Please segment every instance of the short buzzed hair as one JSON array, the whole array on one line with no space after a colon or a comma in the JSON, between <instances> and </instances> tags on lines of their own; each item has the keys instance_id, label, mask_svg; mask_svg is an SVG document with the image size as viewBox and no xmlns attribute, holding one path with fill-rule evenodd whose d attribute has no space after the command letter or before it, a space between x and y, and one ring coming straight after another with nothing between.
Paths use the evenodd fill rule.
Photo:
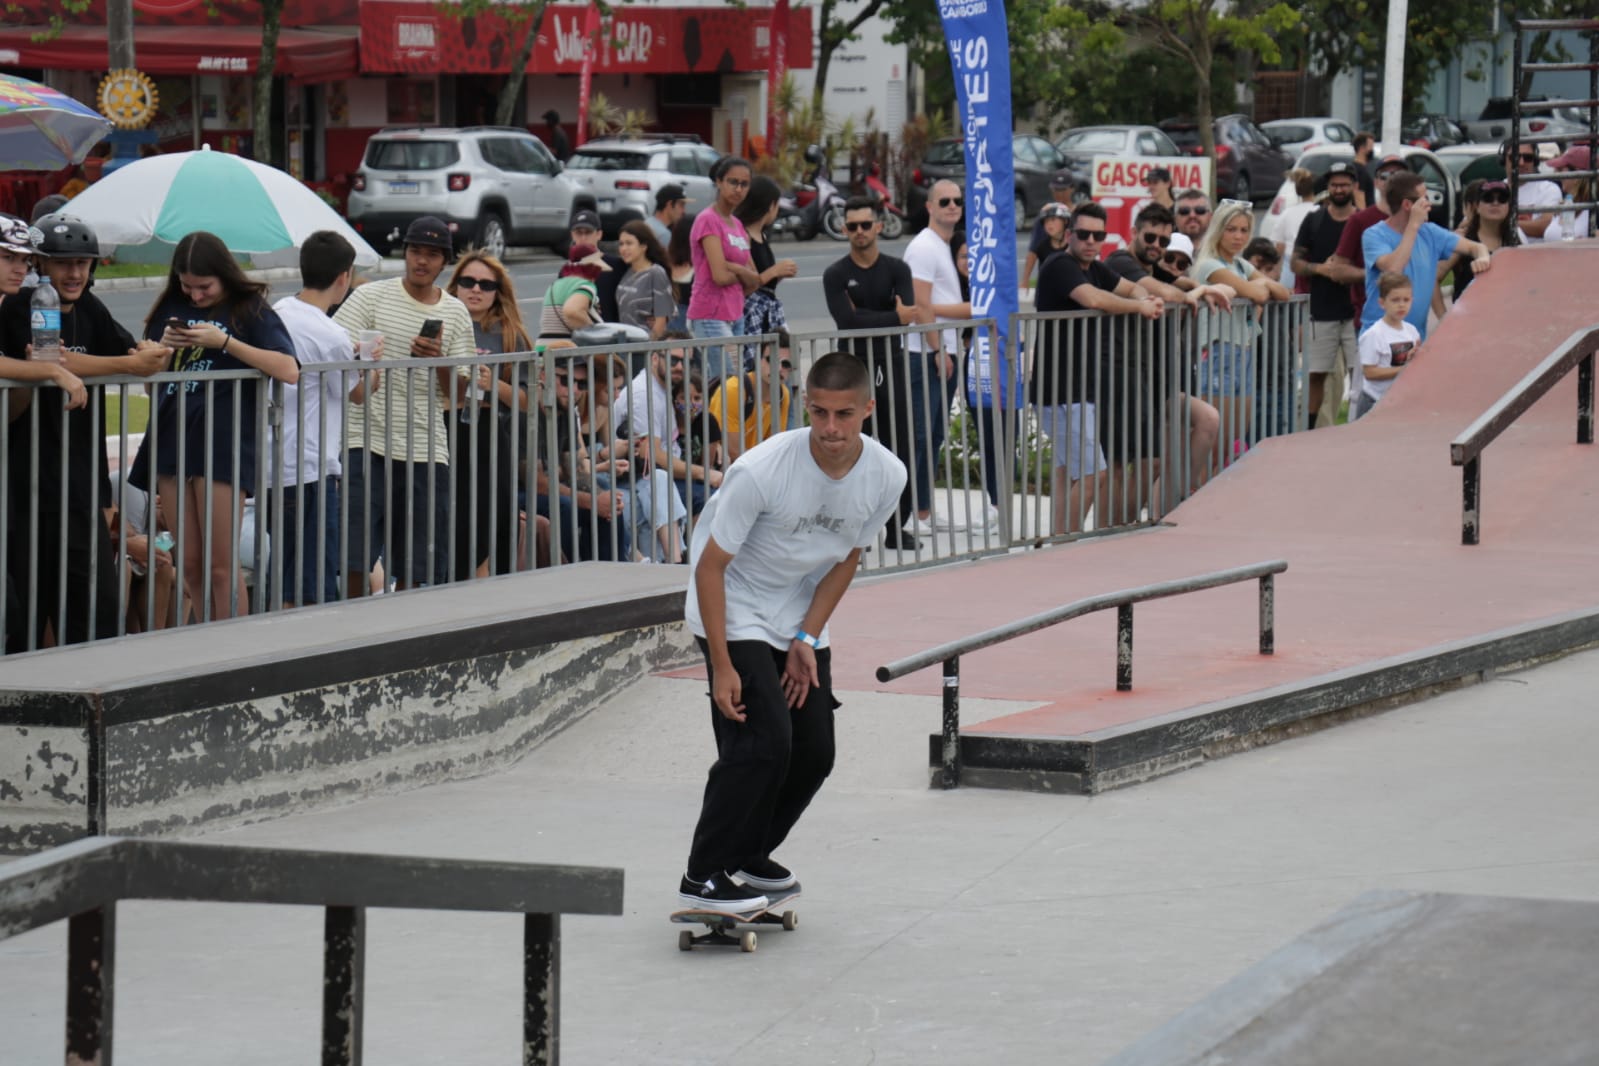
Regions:
<instances>
[{"instance_id":1,"label":"short buzzed hair","mask_svg":"<svg viewBox=\"0 0 1599 1066\"><path fill-rule=\"evenodd\" d=\"M1181 190L1175 197L1175 202L1180 202L1196 200L1202 200L1209 201L1209 197L1207 193L1200 189L1191 187Z\"/></svg>"},{"instance_id":2,"label":"short buzzed hair","mask_svg":"<svg viewBox=\"0 0 1599 1066\"><path fill-rule=\"evenodd\" d=\"M341 275L353 267L356 253L349 241L338 233L330 230L320 230L307 237L300 250L300 269L305 289L320 291L330 289Z\"/></svg>"},{"instance_id":3,"label":"short buzzed hair","mask_svg":"<svg viewBox=\"0 0 1599 1066\"><path fill-rule=\"evenodd\" d=\"M1172 226L1176 223L1174 217L1168 208L1157 202L1152 202L1140 210L1135 221L1135 227L1140 228L1147 226Z\"/></svg>"},{"instance_id":4,"label":"short buzzed hair","mask_svg":"<svg viewBox=\"0 0 1599 1066\"><path fill-rule=\"evenodd\" d=\"M806 376L806 390L811 391L851 391L870 397L872 392L871 379L865 363L854 355L841 351L832 351L815 360Z\"/></svg>"}]
</instances>

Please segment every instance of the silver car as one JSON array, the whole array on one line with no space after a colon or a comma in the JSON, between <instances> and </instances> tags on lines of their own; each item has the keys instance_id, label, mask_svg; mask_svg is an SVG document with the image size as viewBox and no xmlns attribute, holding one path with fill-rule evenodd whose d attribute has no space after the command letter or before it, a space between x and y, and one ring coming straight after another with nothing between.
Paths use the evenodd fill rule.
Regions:
<instances>
[{"instance_id":1,"label":"silver car","mask_svg":"<svg viewBox=\"0 0 1599 1066\"><path fill-rule=\"evenodd\" d=\"M574 182L540 140L521 127L414 127L385 129L369 138L361 168L355 175L347 206L347 220L381 254L388 254L412 219L425 215L437 216L451 228L457 249L471 245L501 257L508 246L544 244L561 251L567 244L571 217L579 210L596 208L595 199Z\"/></svg>"},{"instance_id":2,"label":"silver car","mask_svg":"<svg viewBox=\"0 0 1599 1066\"><path fill-rule=\"evenodd\" d=\"M568 173L596 202L605 238L614 238L624 223L650 218L656 208L656 192L670 183L684 187L688 198L687 212L692 215L710 206L715 200L715 186L708 175L721 154L692 135L665 134L628 138L606 138L587 142L574 152L568 163Z\"/></svg>"}]
</instances>

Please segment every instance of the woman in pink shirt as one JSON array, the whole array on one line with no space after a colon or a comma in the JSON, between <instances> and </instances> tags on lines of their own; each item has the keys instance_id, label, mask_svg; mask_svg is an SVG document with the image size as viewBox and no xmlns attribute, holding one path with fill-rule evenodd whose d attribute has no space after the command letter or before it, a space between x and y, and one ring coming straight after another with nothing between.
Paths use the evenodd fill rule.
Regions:
<instances>
[{"instance_id":1,"label":"woman in pink shirt","mask_svg":"<svg viewBox=\"0 0 1599 1066\"><path fill-rule=\"evenodd\" d=\"M751 165L741 157L725 156L714 165L710 174L718 194L714 204L695 218L691 233L691 253L695 279L687 314L689 330L695 338L729 337L741 334L745 294L759 288L760 277L750 264L750 243L743 225L733 214L747 195L751 180ZM703 370L707 381L720 379L740 369L728 366L725 346L715 345L703 348Z\"/></svg>"}]
</instances>

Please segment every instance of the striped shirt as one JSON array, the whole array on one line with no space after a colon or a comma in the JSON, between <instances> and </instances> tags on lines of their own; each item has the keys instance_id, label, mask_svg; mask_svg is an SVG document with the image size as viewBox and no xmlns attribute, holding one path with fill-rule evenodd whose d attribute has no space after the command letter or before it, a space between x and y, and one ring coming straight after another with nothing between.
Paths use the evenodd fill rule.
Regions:
<instances>
[{"instance_id":1,"label":"striped shirt","mask_svg":"<svg viewBox=\"0 0 1599 1066\"><path fill-rule=\"evenodd\" d=\"M436 371L396 372L395 368L410 356L411 339L419 335L424 320L436 318L443 321L441 354L445 357L469 357L475 354L474 328L468 311L458 299L440 291L438 303L422 304L408 294L400 277L375 281L352 289L334 319L348 331L354 344L362 330L379 330L384 336L384 353L380 365L388 369L379 388L362 406L346 401L348 448L363 448L390 459L447 464L451 458L443 414L449 401L438 387ZM470 378L471 367L455 367L457 377Z\"/></svg>"}]
</instances>

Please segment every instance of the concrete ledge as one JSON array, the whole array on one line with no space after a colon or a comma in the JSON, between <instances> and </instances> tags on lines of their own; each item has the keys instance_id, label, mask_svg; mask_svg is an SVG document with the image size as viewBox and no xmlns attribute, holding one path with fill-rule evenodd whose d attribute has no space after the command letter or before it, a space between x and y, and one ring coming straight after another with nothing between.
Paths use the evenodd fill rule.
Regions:
<instances>
[{"instance_id":1,"label":"concrete ledge","mask_svg":"<svg viewBox=\"0 0 1599 1066\"><path fill-rule=\"evenodd\" d=\"M1278 1066L1287 1062L1300 1066L1444 1066L1599 1062L1599 1033L1592 1024L1593 1004L1599 1001L1599 974L1591 964L1599 943L1599 904L1580 902L1374 891L1360 897L1328 921L1278 951L1111 1060L1105 1066Z\"/></svg>"},{"instance_id":2,"label":"concrete ledge","mask_svg":"<svg viewBox=\"0 0 1599 1066\"><path fill-rule=\"evenodd\" d=\"M686 576L684 568L595 563L514 576L8 658L0 686L0 853L32 851L84 836L103 794L100 832L142 836L188 826L257 820L351 798L484 773L515 759L644 674L691 659L694 648L681 622Z\"/></svg>"},{"instance_id":3,"label":"concrete ledge","mask_svg":"<svg viewBox=\"0 0 1599 1066\"><path fill-rule=\"evenodd\" d=\"M1235 698L1075 737L977 733L961 735L962 784L980 787L1091 794L1144 781L1216 758L1375 713L1513 669L1599 644L1599 610L1585 610L1518 626ZM941 759L941 736L929 736L929 763L936 778Z\"/></svg>"}]
</instances>

